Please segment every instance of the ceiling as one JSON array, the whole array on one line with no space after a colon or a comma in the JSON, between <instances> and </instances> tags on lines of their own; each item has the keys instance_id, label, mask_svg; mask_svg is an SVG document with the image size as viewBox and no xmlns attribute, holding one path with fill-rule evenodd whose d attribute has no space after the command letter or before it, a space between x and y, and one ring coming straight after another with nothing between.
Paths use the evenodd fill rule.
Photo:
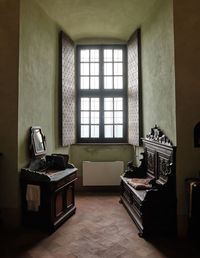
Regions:
<instances>
[{"instance_id":1,"label":"ceiling","mask_svg":"<svg viewBox=\"0 0 200 258\"><path fill-rule=\"evenodd\" d=\"M148 14L158 0L36 0L38 3L52 19L56 21L59 25L74 41L78 42L90 39L121 41L127 41L131 35Z\"/></svg>"}]
</instances>

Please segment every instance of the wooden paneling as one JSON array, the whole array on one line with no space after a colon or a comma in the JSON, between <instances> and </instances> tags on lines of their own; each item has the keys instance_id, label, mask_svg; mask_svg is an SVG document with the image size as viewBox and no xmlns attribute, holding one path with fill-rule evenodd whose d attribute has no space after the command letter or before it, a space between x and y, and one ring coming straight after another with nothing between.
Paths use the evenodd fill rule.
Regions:
<instances>
[{"instance_id":1,"label":"wooden paneling","mask_svg":"<svg viewBox=\"0 0 200 258\"><path fill-rule=\"evenodd\" d=\"M55 204L56 208L55 211L56 209L56 214L54 215L58 216L59 216L59 215L63 210L63 196L62 191L60 194L59 192L56 196L56 199Z\"/></svg>"},{"instance_id":2,"label":"wooden paneling","mask_svg":"<svg viewBox=\"0 0 200 258\"><path fill-rule=\"evenodd\" d=\"M68 207L72 205L73 203L73 190L72 186L69 186L66 192L66 206Z\"/></svg>"}]
</instances>

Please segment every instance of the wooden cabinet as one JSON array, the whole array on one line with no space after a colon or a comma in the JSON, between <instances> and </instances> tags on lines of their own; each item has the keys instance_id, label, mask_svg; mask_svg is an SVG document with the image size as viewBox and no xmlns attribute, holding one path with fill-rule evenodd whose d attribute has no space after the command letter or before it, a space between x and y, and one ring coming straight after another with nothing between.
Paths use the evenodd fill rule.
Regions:
<instances>
[{"instance_id":1,"label":"wooden cabinet","mask_svg":"<svg viewBox=\"0 0 200 258\"><path fill-rule=\"evenodd\" d=\"M76 177L77 168L74 168L56 172L52 171L48 174L49 173L34 172L29 169L22 169L21 176L21 185L22 207L22 222L24 226L36 226L42 229L50 231L54 230L68 218L75 213L76 208L75 205L75 199L74 188ZM28 209L26 194L28 185L35 185L39 186L40 192L40 203L38 211L33 211Z\"/></svg>"}]
</instances>

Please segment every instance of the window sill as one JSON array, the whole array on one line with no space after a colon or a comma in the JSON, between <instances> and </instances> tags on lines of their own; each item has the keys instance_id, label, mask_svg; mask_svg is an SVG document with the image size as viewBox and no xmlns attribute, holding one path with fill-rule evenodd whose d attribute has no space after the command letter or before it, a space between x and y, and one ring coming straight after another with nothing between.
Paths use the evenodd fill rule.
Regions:
<instances>
[{"instance_id":1,"label":"window sill","mask_svg":"<svg viewBox=\"0 0 200 258\"><path fill-rule=\"evenodd\" d=\"M113 145L114 146L121 146L121 145L125 146L125 145L129 146L133 146L132 144L126 143L74 143L76 144L71 144L71 146L105 146L103 145L108 146L109 144L109 146Z\"/></svg>"}]
</instances>

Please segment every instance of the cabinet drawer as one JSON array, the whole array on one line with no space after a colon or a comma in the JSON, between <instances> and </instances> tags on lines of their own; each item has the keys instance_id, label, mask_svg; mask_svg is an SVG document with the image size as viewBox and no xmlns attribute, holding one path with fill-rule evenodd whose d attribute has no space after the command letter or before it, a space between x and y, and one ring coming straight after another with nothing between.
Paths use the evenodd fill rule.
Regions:
<instances>
[{"instance_id":1,"label":"cabinet drawer","mask_svg":"<svg viewBox=\"0 0 200 258\"><path fill-rule=\"evenodd\" d=\"M66 178L65 178L61 180L56 183L56 188L60 188L62 186L66 184Z\"/></svg>"},{"instance_id":2,"label":"cabinet drawer","mask_svg":"<svg viewBox=\"0 0 200 258\"><path fill-rule=\"evenodd\" d=\"M56 183L56 189L57 189L63 186L68 183L69 183L74 180L76 179L76 174L72 174L72 175L66 177Z\"/></svg>"},{"instance_id":3,"label":"cabinet drawer","mask_svg":"<svg viewBox=\"0 0 200 258\"><path fill-rule=\"evenodd\" d=\"M76 179L76 175L74 174L71 175L66 178L66 182L69 182Z\"/></svg>"}]
</instances>

